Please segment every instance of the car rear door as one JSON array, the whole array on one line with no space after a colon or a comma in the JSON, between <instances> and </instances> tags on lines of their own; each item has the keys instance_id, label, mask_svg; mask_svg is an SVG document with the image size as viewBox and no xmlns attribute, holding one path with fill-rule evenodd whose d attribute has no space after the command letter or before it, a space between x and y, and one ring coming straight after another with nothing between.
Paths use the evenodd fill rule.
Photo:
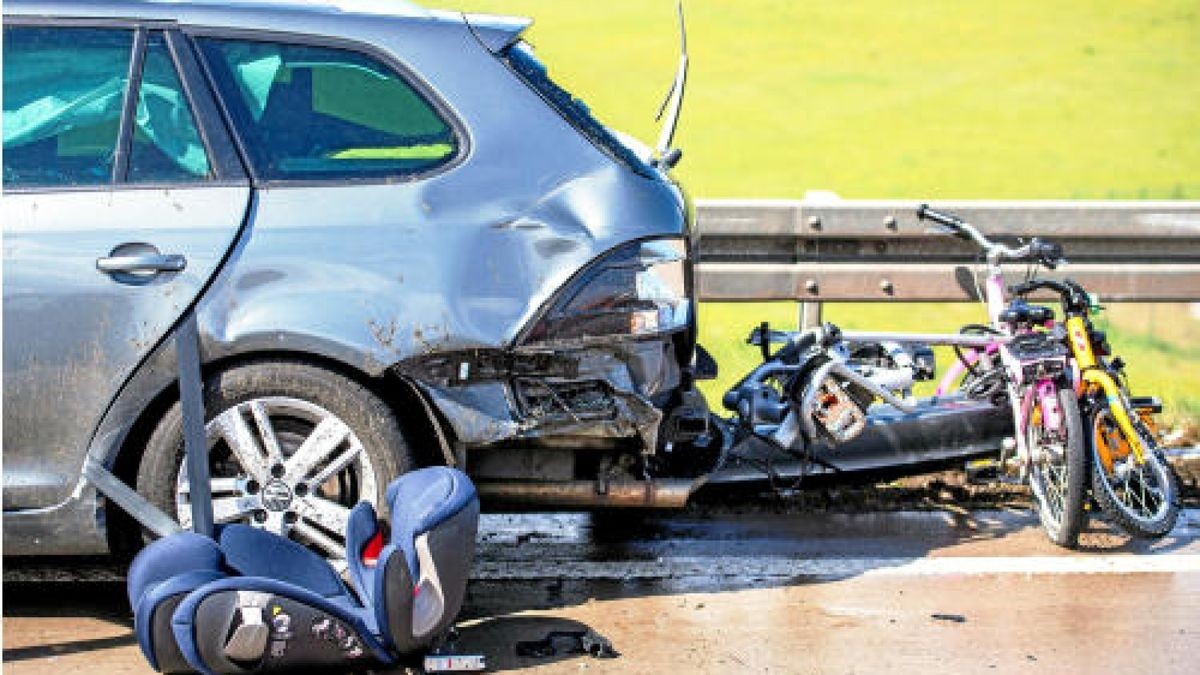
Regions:
<instances>
[{"instance_id":1,"label":"car rear door","mask_svg":"<svg viewBox=\"0 0 1200 675\"><path fill-rule=\"evenodd\" d=\"M250 187L188 43L166 26L6 19L4 30L3 414L4 510L50 507L69 498L99 420L120 389L151 350L164 339L221 266L243 226L250 199Z\"/></svg>"}]
</instances>

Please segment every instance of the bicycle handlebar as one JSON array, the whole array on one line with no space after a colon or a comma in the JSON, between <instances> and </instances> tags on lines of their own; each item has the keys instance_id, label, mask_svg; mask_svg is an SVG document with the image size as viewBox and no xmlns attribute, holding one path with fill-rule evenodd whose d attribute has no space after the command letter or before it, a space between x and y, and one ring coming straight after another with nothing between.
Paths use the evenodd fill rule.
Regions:
<instances>
[{"instance_id":1,"label":"bicycle handlebar","mask_svg":"<svg viewBox=\"0 0 1200 675\"><path fill-rule=\"evenodd\" d=\"M1028 243L1016 249L991 241L976 228L957 216L932 209L926 204L921 204L917 210L917 215L920 220L930 220L949 229L957 236L974 242L982 248L989 259L997 262L1006 259L1015 261L1034 260L1051 269L1066 261L1062 247L1057 243L1035 238Z\"/></svg>"},{"instance_id":2,"label":"bicycle handlebar","mask_svg":"<svg viewBox=\"0 0 1200 675\"><path fill-rule=\"evenodd\" d=\"M1041 289L1051 290L1058 294L1061 302L1067 311L1086 312L1091 304L1085 289L1076 282L1070 279L1059 281L1051 279L1036 278L1015 285L1010 288L1010 294L1017 296L1023 296Z\"/></svg>"},{"instance_id":3,"label":"bicycle handlebar","mask_svg":"<svg viewBox=\"0 0 1200 675\"><path fill-rule=\"evenodd\" d=\"M1036 278L1011 286L1009 290L1014 295L1025 295L1034 291L1044 289L1052 290L1061 295L1069 295L1071 290L1063 283L1056 280Z\"/></svg>"}]
</instances>

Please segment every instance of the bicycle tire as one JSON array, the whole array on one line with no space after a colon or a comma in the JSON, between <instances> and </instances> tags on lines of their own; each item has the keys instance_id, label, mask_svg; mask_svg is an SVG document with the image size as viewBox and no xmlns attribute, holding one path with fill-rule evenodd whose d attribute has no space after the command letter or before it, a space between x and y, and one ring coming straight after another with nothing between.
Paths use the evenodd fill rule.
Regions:
<instances>
[{"instance_id":1,"label":"bicycle tire","mask_svg":"<svg viewBox=\"0 0 1200 675\"><path fill-rule=\"evenodd\" d=\"M1174 528L1180 512L1180 490L1177 478L1151 437L1135 425L1146 449L1144 469L1136 473L1137 482L1143 487L1147 487L1145 477L1152 476L1162 493L1155 508L1150 513L1140 513L1133 502L1140 492L1142 505L1146 506L1145 491L1135 492L1130 480L1135 478L1135 470L1129 470L1124 481L1110 474L1101 456L1100 444L1118 440L1128 443L1115 421L1107 404L1102 402L1094 404L1088 415L1088 439L1091 450L1092 470L1092 493L1105 516L1113 523L1133 537L1144 539L1157 539L1165 536ZM1124 485L1123 494L1119 494L1116 482Z\"/></svg>"},{"instance_id":2,"label":"bicycle tire","mask_svg":"<svg viewBox=\"0 0 1200 675\"><path fill-rule=\"evenodd\" d=\"M1048 538L1057 545L1067 548L1075 548L1085 520L1084 512L1087 478L1087 460L1082 418L1074 392L1068 389L1060 389L1057 394L1066 437L1062 444L1060 460L1051 464L1047 460L1053 459L1056 453L1047 448L1035 454L1039 461L1031 463L1029 481L1040 520ZM1026 431L1027 442L1042 444L1043 439L1032 438L1039 428L1031 422ZM1055 477L1057 485L1050 483Z\"/></svg>"}]
</instances>

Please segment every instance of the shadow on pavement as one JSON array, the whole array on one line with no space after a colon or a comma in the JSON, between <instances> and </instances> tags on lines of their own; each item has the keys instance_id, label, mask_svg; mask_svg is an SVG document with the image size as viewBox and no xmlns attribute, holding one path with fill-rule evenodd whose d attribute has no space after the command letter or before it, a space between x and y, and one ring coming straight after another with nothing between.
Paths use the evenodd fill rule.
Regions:
<instances>
[{"instance_id":1,"label":"shadow on pavement","mask_svg":"<svg viewBox=\"0 0 1200 675\"><path fill-rule=\"evenodd\" d=\"M9 664L34 659L51 658L69 654L89 652L136 645L136 639L130 629L130 634L103 638L87 639L68 642L9 649L3 649L3 661Z\"/></svg>"},{"instance_id":2,"label":"shadow on pavement","mask_svg":"<svg viewBox=\"0 0 1200 675\"><path fill-rule=\"evenodd\" d=\"M34 582L13 582L6 580L3 587L3 617L52 618L67 616L87 616L132 629L133 623L124 583L120 581L108 581L93 583L40 581ZM5 566L10 566L7 560Z\"/></svg>"},{"instance_id":3,"label":"shadow on pavement","mask_svg":"<svg viewBox=\"0 0 1200 675\"><path fill-rule=\"evenodd\" d=\"M7 624L3 662L11 665L43 659L52 661L60 657L136 646L124 584L119 582L81 583L73 582L5 582L3 589L3 614L6 621L25 619L45 620L39 632L47 637L37 643L11 647L14 636ZM99 624L88 627L84 636L78 628L72 630L71 623L81 618L95 619ZM21 643L30 641L26 638L17 638Z\"/></svg>"}]
</instances>

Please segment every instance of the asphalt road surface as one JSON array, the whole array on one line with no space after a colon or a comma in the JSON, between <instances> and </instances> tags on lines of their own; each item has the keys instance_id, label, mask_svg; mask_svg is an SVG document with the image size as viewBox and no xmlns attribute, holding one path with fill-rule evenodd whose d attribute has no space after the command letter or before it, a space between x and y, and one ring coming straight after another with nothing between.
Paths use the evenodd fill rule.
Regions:
<instances>
[{"instance_id":1,"label":"asphalt road surface","mask_svg":"<svg viewBox=\"0 0 1200 675\"><path fill-rule=\"evenodd\" d=\"M1132 542L1093 520L1079 551L1063 551L1046 542L1028 510L900 512L851 515L775 512L770 506L741 512L674 514L486 514L481 524L480 547L463 619L459 652L485 654L491 672L528 670L540 673L778 672L783 673L1008 673L1200 673L1200 510L1186 510L1172 535L1154 544ZM9 563L4 574L3 669L10 674L150 673L137 648L123 586L113 568L67 569ZM609 660L565 652L542 658L517 657L515 642L538 639L555 629L588 629L610 640L619 656Z\"/></svg>"}]
</instances>

